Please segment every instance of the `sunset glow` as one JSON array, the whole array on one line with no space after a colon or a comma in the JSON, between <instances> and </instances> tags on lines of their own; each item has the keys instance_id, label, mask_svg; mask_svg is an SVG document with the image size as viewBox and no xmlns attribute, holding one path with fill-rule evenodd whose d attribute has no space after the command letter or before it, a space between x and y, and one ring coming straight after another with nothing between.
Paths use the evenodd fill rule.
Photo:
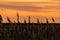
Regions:
<instances>
[{"instance_id":1,"label":"sunset glow","mask_svg":"<svg viewBox=\"0 0 60 40\"><path fill-rule=\"evenodd\" d=\"M3 16L3 19L4 21L3 22L7 22L7 20L6 20L6 16L8 16L13 22L16 21L16 15L18 11L19 14L21 22L23 22L23 19L25 19L28 20L28 18L26 17L31 16L31 19L33 19L31 20L33 22L33 21L36 22L36 18L38 18L44 22L45 22L45 18L48 18L49 22L51 22L50 20L51 20L51 17L54 17L55 20L56 20L56 22L60 22L59 20L60 20L60 2L56 0L22 0L21 2L20 0L2 0L2 1L0 1L0 13ZM35 19L34 18L35 18ZM44 20L44 21L43 20Z\"/></svg>"},{"instance_id":2,"label":"sunset glow","mask_svg":"<svg viewBox=\"0 0 60 40\"><path fill-rule=\"evenodd\" d=\"M36 2L47 1L52 1L50 0L0 0L3 1L9 1L13 2L11 1L16 2Z\"/></svg>"}]
</instances>

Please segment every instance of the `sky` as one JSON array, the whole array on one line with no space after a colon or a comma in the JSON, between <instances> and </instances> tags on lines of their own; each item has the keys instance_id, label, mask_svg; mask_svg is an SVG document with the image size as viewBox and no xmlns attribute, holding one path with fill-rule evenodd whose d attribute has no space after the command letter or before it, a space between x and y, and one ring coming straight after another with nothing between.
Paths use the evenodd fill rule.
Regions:
<instances>
[{"instance_id":1,"label":"sky","mask_svg":"<svg viewBox=\"0 0 60 40\"><path fill-rule=\"evenodd\" d=\"M52 1L50 0L0 0L2 1L6 1L17 2L35 2L46 1Z\"/></svg>"},{"instance_id":2,"label":"sky","mask_svg":"<svg viewBox=\"0 0 60 40\"><path fill-rule=\"evenodd\" d=\"M0 1L5 2L42 2L53 1L60 1L60 0L0 0Z\"/></svg>"},{"instance_id":3,"label":"sky","mask_svg":"<svg viewBox=\"0 0 60 40\"><path fill-rule=\"evenodd\" d=\"M46 22L46 17L50 23L52 22L51 17L53 17L55 19L56 23L60 23L59 19L60 21L60 1L58 0L0 0L0 14L1 14L3 18L3 22L7 22L6 16L7 18L7 15L10 19L11 21L12 19L12 22L16 21L17 23L17 19L16 15L18 11L20 18L20 22L23 22L25 18L28 23L28 16L31 16L31 22L38 22L36 21L38 17L39 19L39 20L43 22L43 23Z\"/></svg>"}]
</instances>

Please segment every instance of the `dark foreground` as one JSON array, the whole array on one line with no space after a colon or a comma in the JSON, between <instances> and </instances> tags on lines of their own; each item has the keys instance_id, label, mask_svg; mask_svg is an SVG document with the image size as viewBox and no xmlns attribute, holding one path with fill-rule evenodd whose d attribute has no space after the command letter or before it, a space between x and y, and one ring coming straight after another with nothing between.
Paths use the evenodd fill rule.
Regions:
<instances>
[{"instance_id":1,"label":"dark foreground","mask_svg":"<svg viewBox=\"0 0 60 40\"><path fill-rule=\"evenodd\" d=\"M25 23L21 23L19 24L15 23L9 24L11 23L3 23L1 24L0 25L0 40L60 40L60 23L49 23L49 24L47 23L43 23L39 24L40 23L36 24L38 23L29 23L31 24Z\"/></svg>"}]
</instances>

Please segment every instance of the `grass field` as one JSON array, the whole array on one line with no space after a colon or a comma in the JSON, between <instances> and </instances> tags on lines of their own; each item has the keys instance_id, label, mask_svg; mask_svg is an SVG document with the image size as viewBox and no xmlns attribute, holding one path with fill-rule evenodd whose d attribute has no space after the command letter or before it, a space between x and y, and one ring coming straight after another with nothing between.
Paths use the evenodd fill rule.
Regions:
<instances>
[{"instance_id":1,"label":"grass field","mask_svg":"<svg viewBox=\"0 0 60 40\"><path fill-rule=\"evenodd\" d=\"M60 23L0 23L0 40L60 40Z\"/></svg>"}]
</instances>

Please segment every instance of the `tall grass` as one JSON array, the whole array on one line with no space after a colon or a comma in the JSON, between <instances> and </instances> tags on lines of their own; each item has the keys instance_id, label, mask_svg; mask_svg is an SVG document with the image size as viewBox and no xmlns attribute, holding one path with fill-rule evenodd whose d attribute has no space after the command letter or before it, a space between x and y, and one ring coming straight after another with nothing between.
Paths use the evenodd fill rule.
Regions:
<instances>
[{"instance_id":1,"label":"tall grass","mask_svg":"<svg viewBox=\"0 0 60 40\"><path fill-rule=\"evenodd\" d=\"M28 20L28 22L29 24L31 19L29 15Z\"/></svg>"},{"instance_id":2,"label":"tall grass","mask_svg":"<svg viewBox=\"0 0 60 40\"><path fill-rule=\"evenodd\" d=\"M38 18L37 17L37 22L39 25L40 22Z\"/></svg>"},{"instance_id":3,"label":"tall grass","mask_svg":"<svg viewBox=\"0 0 60 40\"><path fill-rule=\"evenodd\" d=\"M19 15L17 11L17 20L19 24Z\"/></svg>"},{"instance_id":4,"label":"tall grass","mask_svg":"<svg viewBox=\"0 0 60 40\"><path fill-rule=\"evenodd\" d=\"M54 18L52 18L53 23L54 22L54 24L52 23L51 25L48 21L48 19L46 18L46 23L40 23L38 18L37 18L37 23L31 23L30 19L31 20L31 17L30 16L28 17L28 23L26 23L26 20L24 19L24 23L23 24L19 22L19 14L17 13L17 20L18 22L17 23L19 23L19 24L15 24L11 22L11 20L9 19L9 17L7 17L7 20L9 23L7 24L8 25L8 27L6 27L7 26L2 23L2 16L0 15L0 23L2 24L0 25L0 40L60 40L60 24L55 24L55 21ZM10 22L12 25L10 25ZM28 23L31 25L28 25ZM54 28L56 28L54 29ZM16 23L16 22L15 22ZM1 26L2 25L2 26Z\"/></svg>"},{"instance_id":5,"label":"tall grass","mask_svg":"<svg viewBox=\"0 0 60 40\"><path fill-rule=\"evenodd\" d=\"M1 24L3 20L1 14L0 17L0 22Z\"/></svg>"},{"instance_id":6,"label":"tall grass","mask_svg":"<svg viewBox=\"0 0 60 40\"><path fill-rule=\"evenodd\" d=\"M8 16L7 19L8 23L12 23L12 22L9 18Z\"/></svg>"},{"instance_id":7,"label":"tall grass","mask_svg":"<svg viewBox=\"0 0 60 40\"><path fill-rule=\"evenodd\" d=\"M24 18L24 23L26 23L26 20Z\"/></svg>"},{"instance_id":8,"label":"tall grass","mask_svg":"<svg viewBox=\"0 0 60 40\"><path fill-rule=\"evenodd\" d=\"M52 18L53 23L55 23L55 21L53 17Z\"/></svg>"}]
</instances>

